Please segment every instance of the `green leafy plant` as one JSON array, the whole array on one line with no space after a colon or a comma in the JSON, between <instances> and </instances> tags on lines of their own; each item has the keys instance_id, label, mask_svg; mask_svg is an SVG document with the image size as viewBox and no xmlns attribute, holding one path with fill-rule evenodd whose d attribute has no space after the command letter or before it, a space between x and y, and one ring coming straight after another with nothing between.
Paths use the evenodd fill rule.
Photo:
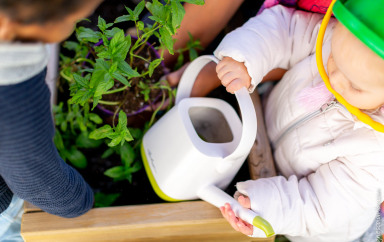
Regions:
<instances>
[{"instance_id":1,"label":"green leafy plant","mask_svg":"<svg viewBox=\"0 0 384 242\"><path fill-rule=\"evenodd\" d=\"M140 158L140 145L143 134L154 122L160 110L168 97L170 106L176 91L159 78L165 74L162 66L163 54L166 49L171 53L183 53L189 51L190 58L198 55L195 49L199 49L199 42L191 38L187 48L174 51L173 46L174 42L172 38L180 24L185 13L183 2L202 5L204 0L168 0L163 4L157 0L147 1L142 0L134 9L126 8L127 14L116 18L113 23L108 23L99 16L97 24L97 30L80 26L76 28L77 41L66 41L63 46L71 55L61 54L60 69L61 80L69 87L69 95L67 99L54 108L54 113L57 130L54 140L60 154L64 160L68 161L77 168L86 169L88 161L84 151L88 149L97 149L102 152L101 159L120 159L121 163L104 171L105 175L116 181L122 181L127 180L132 183L133 174L142 168L142 162ZM130 127L130 118L126 115L133 115L138 110L145 109L153 112L150 118L140 129ZM118 193L108 194L97 192L95 196L95 206L109 206L119 197ZM125 35L125 31L115 26L123 22L131 22L136 29L136 37ZM154 21L152 25L145 25L139 18L144 9L152 15L148 17ZM112 122L107 122L100 113L96 107L101 107L113 113ZM153 43L148 42L155 39Z\"/></svg>"},{"instance_id":2,"label":"green leafy plant","mask_svg":"<svg viewBox=\"0 0 384 242\"><path fill-rule=\"evenodd\" d=\"M68 161L77 168L85 168L87 165L87 158L79 148L97 148L104 142L101 140L96 140L89 137L90 132L96 129L97 125L102 124L102 119L97 114L89 112L89 105L84 105L82 108L78 105L68 105L66 109L64 109L64 104L62 101L58 106L54 106L53 109L56 127L57 127L54 139L55 144L62 158L66 161Z\"/></svg>"},{"instance_id":3,"label":"green leafy plant","mask_svg":"<svg viewBox=\"0 0 384 242\"><path fill-rule=\"evenodd\" d=\"M179 54L175 65L175 69L179 69L183 64L185 60L185 58L184 54L187 53L188 53L189 61L192 61L198 57L198 50L202 50L204 49L201 45L199 40L194 39L192 35L188 32L189 37L189 41L187 43L186 47L182 48L179 49L174 52L177 52Z\"/></svg>"}]
</instances>

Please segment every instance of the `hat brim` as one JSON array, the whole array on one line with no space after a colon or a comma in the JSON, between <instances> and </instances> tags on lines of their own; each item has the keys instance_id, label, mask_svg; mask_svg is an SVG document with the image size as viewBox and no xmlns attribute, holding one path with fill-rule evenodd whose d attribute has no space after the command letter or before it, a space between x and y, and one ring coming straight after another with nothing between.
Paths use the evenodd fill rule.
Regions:
<instances>
[{"instance_id":1,"label":"hat brim","mask_svg":"<svg viewBox=\"0 0 384 242\"><path fill-rule=\"evenodd\" d=\"M384 59L384 40L374 32L362 22L343 5L340 1L336 1L333 8L333 12L336 18L349 30L359 39L382 58Z\"/></svg>"}]
</instances>

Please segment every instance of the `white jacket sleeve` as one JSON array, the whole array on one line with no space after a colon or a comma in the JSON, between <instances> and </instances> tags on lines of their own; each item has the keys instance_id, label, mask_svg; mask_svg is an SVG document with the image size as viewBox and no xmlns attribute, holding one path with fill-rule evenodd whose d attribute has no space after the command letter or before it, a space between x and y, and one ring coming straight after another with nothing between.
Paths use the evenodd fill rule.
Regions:
<instances>
[{"instance_id":1,"label":"white jacket sleeve","mask_svg":"<svg viewBox=\"0 0 384 242\"><path fill-rule=\"evenodd\" d=\"M314 53L316 40L319 28L323 15L301 11L277 5L269 9L264 10L260 15L252 18L241 27L227 34L214 52L215 56L220 60L225 56L230 57L240 62L244 62L251 77L251 84L250 91L252 92L266 74L271 70L277 68L289 69L290 67L309 55ZM326 33L324 41L330 36ZM333 27L329 27L326 32L328 32ZM333 18L330 22L334 22Z\"/></svg>"},{"instance_id":2,"label":"white jacket sleeve","mask_svg":"<svg viewBox=\"0 0 384 242\"><path fill-rule=\"evenodd\" d=\"M370 226L380 203L383 199L384 171L384 165L379 157L384 157L384 152L380 153L358 155L351 157L334 160L321 166L313 173L300 179L295 176L291 176L287 179L281 176L241 182L237 184L238 191L248 196L251 201L251 209L270 222L276 233L293 236L310 237L328 233L338 228L344 239L358 236ZM351 221L358 219L363 219L367 221L360 221L354 230ZM260 236L260 231L255 229L254 237ZM361 224L367 225L363 229Z\"/></svg>"}]
</instances>

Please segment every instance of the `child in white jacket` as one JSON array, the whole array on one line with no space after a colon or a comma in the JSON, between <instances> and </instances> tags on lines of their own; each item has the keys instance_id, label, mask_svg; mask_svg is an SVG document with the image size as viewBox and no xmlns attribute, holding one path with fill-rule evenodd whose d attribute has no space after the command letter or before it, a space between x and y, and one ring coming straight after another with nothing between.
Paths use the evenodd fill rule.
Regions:
<instances>
[{"instance_id":1,"label":"child in white jacket","mask_svg":"<svg viewBox=\"0 0 384 242\"><path fill-rule=\"evenodd\" d=\"M242 205L253 210L269 222L277 234L283 234L293 241L351 241L362 235L377 218L379 205L384 199L384 133L378 132L360 121L340 104L326 88L316 66L315 51L315 43L323 15L305 12L280 6L276 6L249 20L244 26L227 35L215 51L215 55L221 60L216 68L219 78L229 92L234 92L244 86L253 91L255 87L270 70L280 68L288 70L277 85L273 89L268 99L265 110L265 119L268 135L274 149L274 158L281 176L241 182L236 185L238 190L242 195L238 199ZM328 73L332 87L352 105L360 109L377 122L384 123L384 59L367 47L339 22L332 18L326 31L323 44L323 61ZM237 231L258 237L263 235L262 231L236 218L228 204L220 209L224 216Z\"/></svg>"}]
</instances>

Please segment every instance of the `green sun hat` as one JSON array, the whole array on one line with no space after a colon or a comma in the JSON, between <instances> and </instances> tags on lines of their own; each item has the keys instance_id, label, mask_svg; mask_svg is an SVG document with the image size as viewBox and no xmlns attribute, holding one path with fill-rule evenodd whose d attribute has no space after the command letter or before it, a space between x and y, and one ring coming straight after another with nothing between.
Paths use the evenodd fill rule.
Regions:
<instances>
[{"instance_id":1,"label":"green sun hat","mask_svg":"<svg viewBox=\"0 0 384 242\"><path fill-rule=\"evenodd\" d=\"M339 0L334 3L333 12L336 18L359 39L366 45L381 57L384 59L384 0Z\"/></svg>"}]
</instances>

